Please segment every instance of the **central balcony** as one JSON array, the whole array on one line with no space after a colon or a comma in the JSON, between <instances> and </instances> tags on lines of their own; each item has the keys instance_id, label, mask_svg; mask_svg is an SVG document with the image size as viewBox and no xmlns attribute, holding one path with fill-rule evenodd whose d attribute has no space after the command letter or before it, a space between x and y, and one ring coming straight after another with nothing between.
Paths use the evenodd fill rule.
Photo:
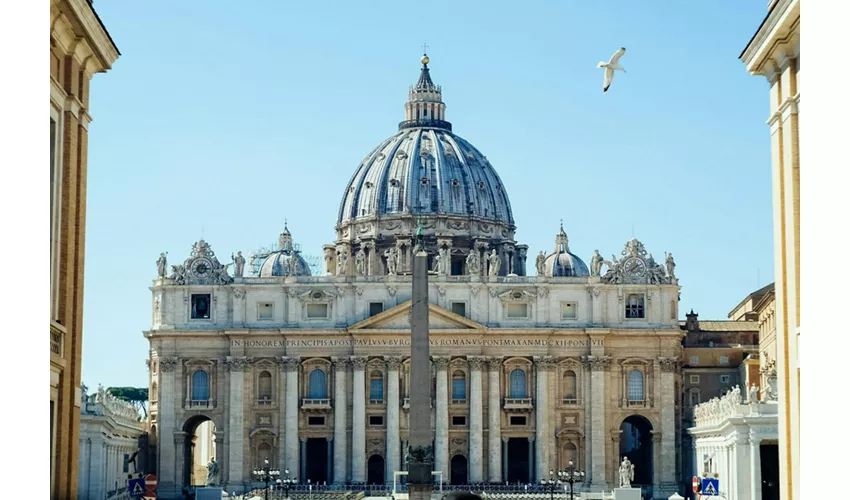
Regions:
<instances>
[{"instance_id":1,"label":"central balcony","mask_svg":"<svg viewBox=\"0 0 850 500\"><path fill-rule=\"evenodd\" d=\"M409 397L403 399L403 409L408 410L409 410L410 406L410 398ZM433 399L429 399L429 407L432 408L434 407L434 401Z\"/></svg>"},{"instance_id":2,"label":"central balcony","mask_svg":"<svg viewBox=\"0 0 850 500\"><path fill-rule=\"evenodd\" d=\"M507 412L520 412L529 411L533 409L532 398L504 398L503 409Z\"/></svg>"},{"instance_id":3,"label":"central balcony","mask_svg":"<svg viewBox=\"0 0 850 500\"><path fill-rule=\"evenodd\" d=\"M331 400L328 398L303 398L302 400L301 409L304 411L311 411L316 412L327 411L331 410Z\"/></svg>"}]
</instances>

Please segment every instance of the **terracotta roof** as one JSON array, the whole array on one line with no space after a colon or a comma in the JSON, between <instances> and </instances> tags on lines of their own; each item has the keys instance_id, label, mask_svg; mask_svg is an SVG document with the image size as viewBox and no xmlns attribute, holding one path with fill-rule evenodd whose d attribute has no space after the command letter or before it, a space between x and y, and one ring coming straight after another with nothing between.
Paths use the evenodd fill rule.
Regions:
<instances>
[{"instance_id":1,"label":"terracotta roof","mask_svg":"<svg viewBox=\"0 0 850 500\"><path fill-rule=\"evenodd\" d=\"M728 331L732 332L737 331L759 331L759 324L755 321L736 321L714 320L701 320L699 323L699 331ZM680 328L686 331L686 322L680 320Z\"/></svg>"}]
</instances>

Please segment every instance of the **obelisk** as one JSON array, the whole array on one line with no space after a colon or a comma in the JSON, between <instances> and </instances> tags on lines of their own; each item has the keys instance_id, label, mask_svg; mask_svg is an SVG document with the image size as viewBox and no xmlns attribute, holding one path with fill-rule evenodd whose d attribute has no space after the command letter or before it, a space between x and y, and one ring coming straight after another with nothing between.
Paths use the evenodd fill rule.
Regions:
<instances>
[{"instance_id":1,"label":"obelisk","mask_svg":"<svg viewBox=\"0 0 850 500\"><path fill-rule=\"evenodd\" d=\"M411 391L409 415L408 474L409 500L430 500L433 481L432 477L433 459L432 436L430 422L430 362L428 308L428 262L422 238L422 224L420 218L417 230L413 261L411 328Z\"/></svg>"}]
</instances>

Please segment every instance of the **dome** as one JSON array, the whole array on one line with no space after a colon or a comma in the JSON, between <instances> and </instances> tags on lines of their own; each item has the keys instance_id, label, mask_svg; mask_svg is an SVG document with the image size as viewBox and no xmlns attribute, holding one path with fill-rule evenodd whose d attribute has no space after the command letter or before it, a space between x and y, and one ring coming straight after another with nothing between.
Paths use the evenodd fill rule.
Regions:
<instances>
[{"instance_id":1,"label":"dome","mask_svg":"<svg viewBox=\"0 0 850 500\"><path fill-rule=\"evenodd\" d=\"M562 225L560 231L556 237L555 252L546 257L544 264L545 277L588 277L590 274L587 266L580 258L569 251L568 238Z\"/></svg>"},{"instance_id":2,"label":"dome","mask_svg":"<svg viewBox=\"0 0 850 500\"><path fill-rule=\"evenodd\" d=\"M258 273L259 277L296 276L311 276L311 271L308 264L294 247L291 234L285 224L284 232L280 234L278 250L264 255L254 257L261 260Z\"/></svg>"},{"instance_id":3,"label":"dome","mask_svg":"<svg viewBox=\"0 0 850 500\"><path fill-rule=\"evenodd\" d=\"M405 106L405 120L399 124L399 132L385 140L368 155L359 166L346 187L340 206L338 221L341 225L357 219L368 219L396 215L475 217L513 228L514 222L511 206L505 187L493 167L484 155L470 143L452 132L451 124L445 120L445 105L442 101L441 88L433 83L430 76L427 57L425 55L419 81L410 88L408 101Z\"/></svg>"}]
</instances>

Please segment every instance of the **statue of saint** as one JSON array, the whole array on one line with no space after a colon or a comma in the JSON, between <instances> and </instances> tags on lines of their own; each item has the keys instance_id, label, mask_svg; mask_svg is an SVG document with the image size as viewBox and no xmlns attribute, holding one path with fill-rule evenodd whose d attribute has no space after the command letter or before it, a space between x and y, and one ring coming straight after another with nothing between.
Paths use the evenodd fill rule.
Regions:
<instances>
[{"instance_id":1,"label":"statue of saint","mask_svg":"<svg viewBox=\"0 0 850 500\"><path fill-rule=\"evenodd\" d=\"M357 252L355 256L355 265L356 271L358 275L363 276L366 274L366 255L364 249L361 247Z\"/></svg>"},{"instance_id":2,"label":"statue of saint","mask_svg":"<svg viewBox=\"0 0 850 500\"><path fill-rule=\"evenodd\" d=\"M161 278L165 278L167 273L167 262L166 253L161 253L159 257L156 262L157 263L158 277Z\"/></svg>"},{"instance_id":3,"label":"statue of saint","mask_svg":"<svg viewBox=\"0 0 850 500\"><path fill-rule=\"evenodd\" d=\"M235 265L234 276L239 278L243 277L244 270L244 266L246 261L244 257L242 256L242 252L239 250L235 256L231 255Z\"/></svg>"},{"instance_id":4,"label":"statue of saint","mask_svg":"<svg viewBox=\"0 0 850 500\"><path fill-rule=\"evenodd\" d=\"M631 481L634 480L634 465L629 461L627 457L624 457L622 462L619 468L619 484L620 488L631 488Z\"/></svg>"},{"instance_id":5,"label":"statue of saint","mask_svg":"<svg viewBox=\"0 0 850 500\"><path fill-rule=\"evenodd\" d=\"M497 254L494 248L488 258L490 264L489 271L489 276L498 276L499 271L501 266L501 258Z\"/></svg>"},{"instance_id":6,"label":"statue of saint","mask_svg":"<svg viewBox=\"0 0 850 500\"><path fill-rule=\"evenodd\" d=\"M544 252L545 251L541 250L536 259L536 272L538 277L543 277L545 273L545 261L546 257Z\"/></svg>"},{"instance_id":7,"label":"statue of saint","mask_svg":"<svg viewBox=\"0 0 850 500\"><path fill-rule=\"evenodd\" d=\"M433 267L433 272L437 274L440 274L441 268L441 263L442 257L438 252L438 254L434 256Z\"/></svg>"},{"instance_id":8,"label":"statue of saint","mask_svg":"<svg viewBox=\"0 0 850 500\"><path fill-rule=\"evenodd\" d=\"M347 253L344 249L340 251L337 258L336 273L337 276L344 276L346 272L347 257Z\"/></svg>"},{"instance_id":9,"label":"statue of saint","mask_svg":"<svg viewBox=\"0 0 850 500\"><path fill-rule=\"evenodd\" d=\"M438 274L446 274L444 275L450 274L450 258L448 254L448 250L446 248L442 248L439 250L440 258L440 267L438 270Z\"/></svg>"},{"instance_id":10,"label":"statue of saint","mask_svg":"<svg viewBox=\"0 0 850 500\"><path fill-rule=\"evenodd\" d=\"M480 274L480 264L479 257L477 249L472 249L466 259L467 269L467 274L472 276L476 276Z\"/></svg>"},{"instance_id":11,"label":"statue of saint","mask_svg":"<svg viewBox=\"0 0 850 500\"><path fill-rule=\"evenodd\" d=\"M399 253L397 247L390 247L385 253L387 260L387 267L389 275L397 275L397 268Z\"/></svg>"},{"instance_id":12,"label":"statue of saint","mask_svg":"<svg viewBox=\"0 0 850 500\"><path fill-rule=\"evenodd\" d=\"M670 278L675 278L674 270L676 265L673 258L673 254L667 254L665 261L667 273Z\"/></svg>"},{"instance_id":13,"label":"statue of saint","mask_svg":"<svg viewBox=\"0 0 850 500\"><path fill-rule=\"evenodd\" d=\"M595 249L590 261L591 271L591 276L601 276L601 270L603 262L603 258L601 256L598 249Z\"/></svg>"},{"instance_id":14,"label":"statue of saint","mask_svg":"<svg viewBox=\"0 0 850 500\"><path fill-rule=\"evenodd\" d=\"M215 485L217 474L218 476L218 465L216 462L214 457L212 457L206 467L208 471L206 483L207 486L211 486Z\"/></svg>"},{"instance_id":15,"label":"statue of saint","mask_svg":"<svg viewBox=\"0 0 850 500\"><path fill-rule=\"evenodd\" d=\"M758 393L759 387L752 383L749 389L748 394L748 400L749 404L754 404L758 403Z\"/></svg>"}]
</instances>

